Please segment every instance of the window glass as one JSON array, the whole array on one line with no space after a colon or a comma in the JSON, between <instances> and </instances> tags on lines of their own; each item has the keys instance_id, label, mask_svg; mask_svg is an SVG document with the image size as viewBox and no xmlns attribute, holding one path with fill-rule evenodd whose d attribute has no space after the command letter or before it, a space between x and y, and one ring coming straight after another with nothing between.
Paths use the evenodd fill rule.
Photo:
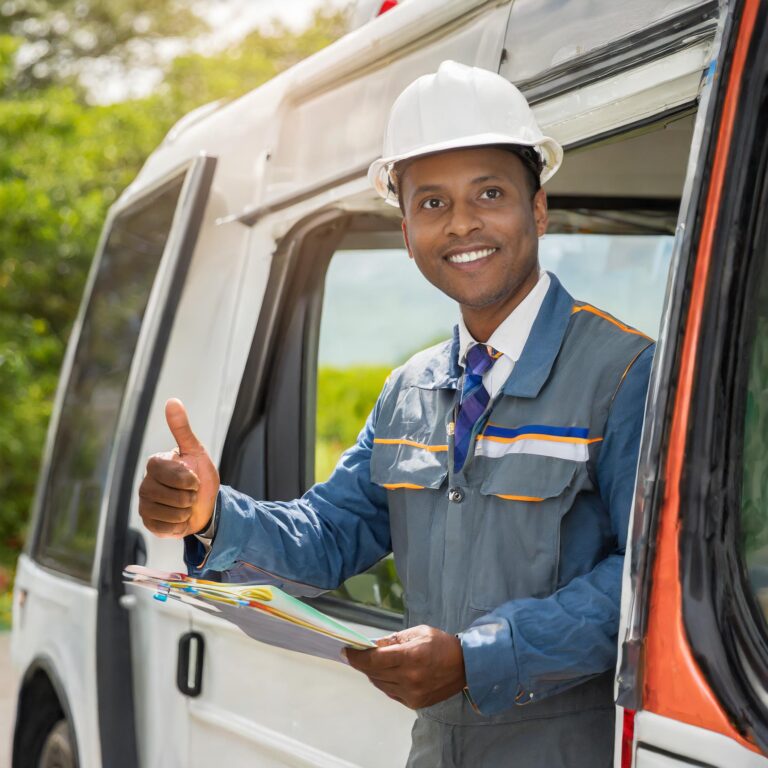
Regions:
<instances>
[{"instance_id":1,"label":"window glass","mask_svg":"<svg viewBox=\"0 0 768 768\"><path fill-rule=\"evenodd\" d=\"M83 323L61 410L44 501L38 556L43 563L82 578L89 578L95 548L101 500L105 486L112 445L127 379L152 285L167 241L183 181L181 176L154 195L115 218L104 249Z\"/></svg>"},{"instance_id":2,"label":"window glass","mask_svg":"<svg viewBox=\"0 0 768 768\"><path fill-rule=\"evenodd\" d=\"M405 250L340 250L333 256L327 273L319 345L315 467L315 481L327 480L342 452L354 442L372 408L389 372L417 351L450 337L458 315L458 306L424 279ZM539 242L542 268L556 273L568 291L578 299L590 302L650 335L657 337L672 249L672 236L584 235L547 235ZM401 612L402 592L391 558L386 558L367 573L349 580L335 595L356 602Z\"/></svg>"},{"instance_id":3,"label":"window glass","mask_svg":"<svg viewBox=\"0 0 768 768\"><path fill-rule=\"evenodd\" d=\"M747 392L743 462L742 521L743 551L752 589L765 616L768 620L768 270L764 270L759 289L754 344L751 355Z\"/></svg>"},{"instance_id":4,"label":"window glass","mask_svg":"<svg viewBox=\"0 0 768 768\"><path fill-rule=\"evenodd\" d=\"M564 286L575 299L587 302L611 314L655 339L658 335L674 238L669 235L590 235L556 234L543 236L540 241L540 260L542 268L556 274Z\"/></svg>"}]
</instances>

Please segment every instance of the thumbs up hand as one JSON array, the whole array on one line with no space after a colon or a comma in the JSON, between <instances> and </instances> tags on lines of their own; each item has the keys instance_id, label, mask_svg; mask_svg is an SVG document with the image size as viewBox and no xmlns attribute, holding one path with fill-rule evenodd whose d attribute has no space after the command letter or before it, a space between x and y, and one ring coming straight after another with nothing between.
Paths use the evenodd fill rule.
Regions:
<instances>
[{"instance_id":1,"label":"thumbs up hand","mask_svg":"<svg viewBox=\"0 0 768 768\"><path fill-rule=\"evenodd\" d=\"M148 461L145 476L139 488L139 512L146 528L159 537L170 538L181 538L187 535L204 531L210 523L220 482L218 472L210 457L191 429L187 413L182 403L175 398L166 403L166 419L170 430L177 444L176 450L151 456Z\"/></svg>"}]
</instances>

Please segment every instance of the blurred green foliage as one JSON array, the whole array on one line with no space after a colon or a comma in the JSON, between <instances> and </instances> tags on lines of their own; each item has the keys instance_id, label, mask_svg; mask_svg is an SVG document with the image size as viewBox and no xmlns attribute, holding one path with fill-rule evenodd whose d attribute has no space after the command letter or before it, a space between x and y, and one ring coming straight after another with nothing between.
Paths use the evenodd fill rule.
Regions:
<instances>
[{"instance_id":1,"label":"blurred green foliage","mask_svg":"<svg viewBox=\"0 0 768 768\"><path fill-rule=\"evenodd\" d=\"M327 480L343 451L352 446L372 409L390 371L390 367L376 366L356 366L342 369L321 365L318 370L316 432L315 477L317 482Z\"/></svg>"},{"instance_id":2,"label":"blurred green foliage","mask_svg":"<svg viewBox=\"0 0 768 768\"><path fill-rule=\"evenodd\" d=\"M744 471L742 493L741 530L743 541L743 551L754 594L768 622L768 322L765 299L762 300L762 315L758 318L748 380L743 461ZM764 279L761 292L765 295L768 281Z\"/></svg>"},{"instance_id":3,"label":"blurred green foliage","mask_svg":"<svg viewBox=\"0 0 768 768\"><path fill-rule=\"evenodd\" d=\"M318 370L315 461L315 478L317 482L326 480L331 474L342 453L354 443L375 403L391 368L382 366L354 366L342 369L321 365ZM378 562L366 572L347 580L341 587L330 594L343 599L399 613L404 610L403 589L395 568L393 558L389 556Z\"/></svg>"},{"instance_id":4,"label":"blurred green foliage","mask_svg":"<svg viewBox=\"0 0 768 768\"><path fill-rule=\"evenodd\" d=\"M161 88L150 97L106 106L89 106L77 85L50 84L40 77L25 91L19 90L19 71L16 57L25 39L1 33L8 30L27 31L9 22L10 9L31 9L33 4L20 1L3 5L5 16L0 23L0 207L3 217L0 241L0 565L11 566L22 544L61 362L106 212L174 122L192 109L212 100L237 98L342 35L347 24L344 12L317 12L310 29L298 35L276 25L270 33L254 32L241 42L213 56L187 55L172 61ZM108 27L115 14L136 2L36 2L33 6L51 14L70 6L89 9L88 20ZM159 3L154 17L158 34L168 32L182 17L161 15L181 3ZM121 48L115 41L98 50L117 55Z\"/></svg>"},{"instance_id":5,"label":"blurred green foliage","mask_svg":"<svg viewBox=\"0 0 768 768\"><path fill-rule=\"evenodd\" d=\"M80 71L98 61L123 68L139 63L146 65L156 60L156 42L169 39L189 39L207 30L209 26L196 11L199 5L191 0L54 0L5 0L0 6L0 35L9 35L24 41L27 45L12 77L4 79L4 87L0 93L16 92L65 82L75 85Z\"/></svg>"}]
</instances>

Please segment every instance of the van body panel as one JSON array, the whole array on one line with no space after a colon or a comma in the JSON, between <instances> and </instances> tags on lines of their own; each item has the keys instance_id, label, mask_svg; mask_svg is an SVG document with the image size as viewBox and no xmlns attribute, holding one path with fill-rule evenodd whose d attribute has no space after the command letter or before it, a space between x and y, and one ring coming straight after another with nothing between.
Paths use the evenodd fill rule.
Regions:
<instances>
[{"instance_id":1,"label":"van body panel","mask_svg":"<svg viewBox=\"0 0 768 768\"><path fill-rule=\"evenodd\" d=\"M653 25L667 23L682 12L706 6L701 0L634 0L618 4L605 0L579 0L562 4L559 0L514 0L505 46L507 54L502 73L514 82L531 80L554 68L598 50L607 48L613 43L634 34L638 35Z\"/></svg>"},{"instance_id":2,"label":"van body panel","mask_svg":"<svg viewBox=\"0 0 768 768\"><path fill-rule=\"evenodd\" d=\"M534 111L543 128L566 147L579 144L597 133L609 134L625 126L641 122L667 112L673 112L694 102L701 86L702 74L709 63L711 54L711 41L705 41L692 48L675 53L668 57L642 65L633 70L599 81L576 91L569 92L537 105Z\"/></svg>"},{"instance_id":3,"label":"van body panel","mask_svg":"<svg viewBox=\"0 0 768 768\"><path fill-rule=\"evenodd\" d=\"M441 62L448 58L494 71L498 70L509 6L490 6L457 28L421 41L419 46L384 67L380 66L357 77L340 82L333 89L305 95L287 102L281 111L282 130L268 167L265 200L272 200L297 193L302 190L337 178L341 173L367 167L381 152L383 134L390 107L399 93L418 76L435 71Z\"/></svg>"},{"instance_id":4,"label":"van body panel","mask_svg":"<svg viewBox=\"0 0 768 768\"><path fill-rule=\"evenodd\" d=\"M740 743L727 736L707 728L692 725L647 711L637 713L635 720L635 742L637 746L636 768L681 768L689 766L710 766L714 768L768 768L768 758L745 750Z\"/></svg>"},{"instance_id":5,"label":"van body panel","mask_svg":"<svg viewBox=\"0 0 768 768\"><path fill-rule=\"evenodd\" d=\"M130 610L130 628L133 669L134 700L138 703L135 709L136 736L140 765L144 768L180 768L189 764L190 734L187 699L176 686L176 675L178 659L178 639L191 629L188 609L180 603L169 602L159 611L152 594L145 590L131 588L128 593L134 602Z\"/></svg>"},{"instance_id":6,"label":"van body panel","mask_svg":"<svg viewBox=\"0 0 768 768\"><path fill-rule=\"evenodd\" d=\"M71 725L77 742L81 768L100 768L101 764L96 691L95 638L98 593L95 589L74 579L65 578L40 566L24 553L18 560L14 587L13 614L14 631L11 637L11 656L15 666L24 673L42 657L53 671L66 694L68 707L73 721Z\"/></svg>"},{"instance_id":7,"label":"van body panel","mask_svg":"<svg viewBox=\"0 0 768 768\"><path fill-rule=\"evenodd\" d=\"M339 663L298 654L271 646L259 645L256 653L252 640L231 624L196 612L192 617L192 625L206 637L206 659L202 694L191 702L190 768L205 768L225 752L229 767L255 765L271 767L321 765L344 767L358 765L384 768L405 763L410 745L410 729L415 717L411 711L382 695L362 675ZM356 628L371 636L384 634L369 627Z\"/></svg>"},{"instance_id":8,"label":"van body panel","mask_svg":"<svg viewBox=\"0 0 768 768\"><path fill-rule=\"evenodd\" d=\"M526 17L507 26L511 6L507 3L457 2L442 3L425 0L396 8L331 45L252 92L206 116L165 143L149 158L127 195L173 164L203 151L219 156L218 187L226 193L225 216L253 223L253 212L268 206L283 205L300 196L365 175L368 165L379 155L389 107L403 87L419 75L434 70L443 59L452 58L463 63L514 74L513 81L523 79L505 61L512 51L503 36L513 33L527 37L526 50L532 46L528 25L543 24L544 16L538 16L535 24ZM598 79L592 86L564 93L535 106L534 110L543 130L568 146L594 135L596 126L606 133L660 113L694 103L699 91L702 73L709 61L711 37L628 70ZM659 20L682 9L709 4L680 2L671 6L657 2L643 12L639 3L626 23L639 25L642 20ZM588 46L555 25L563 49L590 50ZM599 35L614 31L609 40L620 39L626 27L605 25ZM413 29L392 26L407 21L419 30L419 38L412 38ZM580 26L579 34L592 35L592 24ZM384 56L397 41L398 56ZM337 116L350 113L342 122Z\"/></svg>"}]
</instances>

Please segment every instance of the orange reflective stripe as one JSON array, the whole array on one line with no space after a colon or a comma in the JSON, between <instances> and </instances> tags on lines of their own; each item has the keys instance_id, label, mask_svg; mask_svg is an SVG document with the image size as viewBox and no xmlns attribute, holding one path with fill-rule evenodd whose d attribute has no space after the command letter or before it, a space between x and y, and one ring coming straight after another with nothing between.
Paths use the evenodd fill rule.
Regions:
<instances>
[{"instance_id":1,"label":"orange reflective stripe","mask_svg":"<svg viewBox=\"0 0 768 768\"><path fill-rule=\"evenodd\" d=\"M517 495L493 494L498 497L506 500L510 500L530 502L541 502L545 499L542 497L536 497Z\"/></svg>"},{"instance_id":2,"label":"orange reflective stripe","mask_svg":"<svg viewBox=\"0 0 768 768\"><path fill-rule=\"evenodd\" d=\"M419 485L407 483L396 483L394 484L382 484L383 487L390 490L397 489L413 489L418 490L423 489L426 487Z\"/></svg>"},{"instance_id":3,"label":"orange reflective stripe","mask_svg":"<svg viewBox=\"0 0 768 768\"><path fill-rule=\"evenodd\" d=\"M437 452L448 451L448 445L433 445L433 446L406 439L393 439L375 438L373 442L379 444L402 445L423 449L432 452Z\"/></svg>"},{"instance_id":4,"label":"orange reflective stripe","mask_svg":"<svg viewBox=\"0 0 768 768\"><path fill-rule=\"evenodd\" d=\"M645 334L624 324L607 314L590 305L582 305L580 306L574 306L572 310L572 314L584 311L591 313L613 324L626 333L634 334L650 340L653 340Z\"/></svg>"}]
</instances>

